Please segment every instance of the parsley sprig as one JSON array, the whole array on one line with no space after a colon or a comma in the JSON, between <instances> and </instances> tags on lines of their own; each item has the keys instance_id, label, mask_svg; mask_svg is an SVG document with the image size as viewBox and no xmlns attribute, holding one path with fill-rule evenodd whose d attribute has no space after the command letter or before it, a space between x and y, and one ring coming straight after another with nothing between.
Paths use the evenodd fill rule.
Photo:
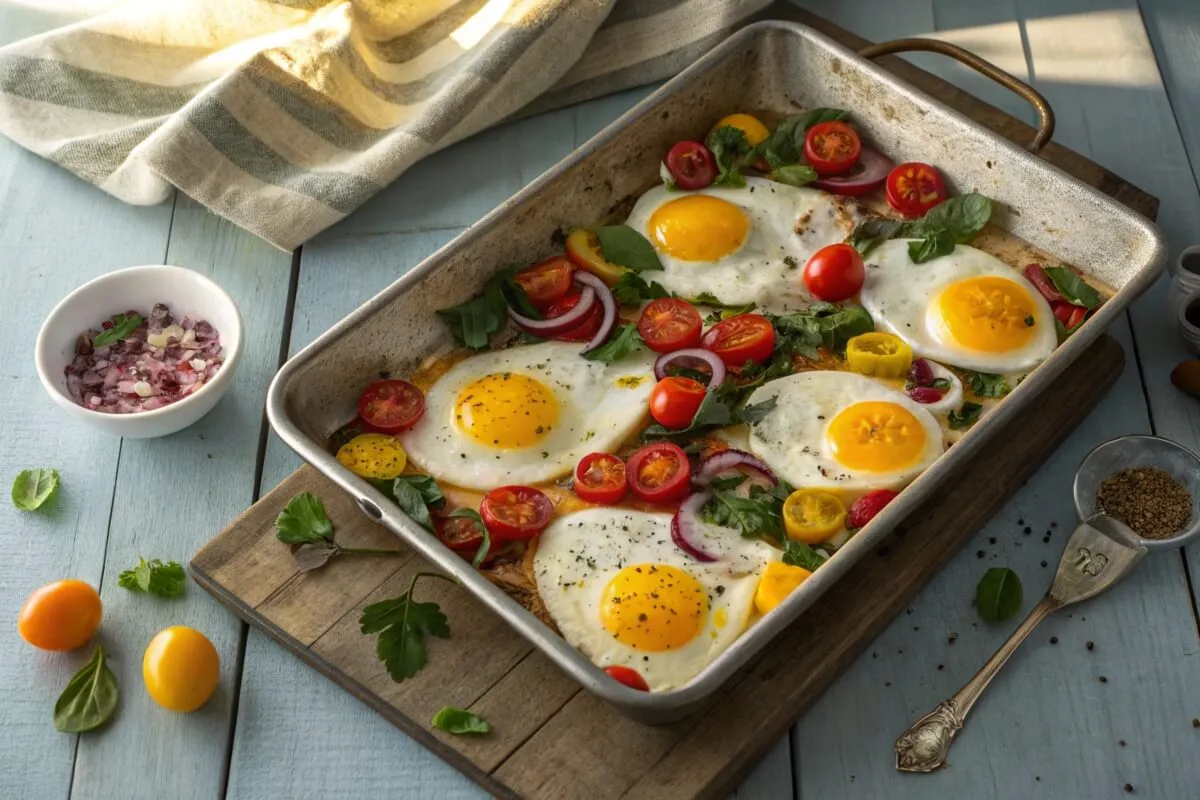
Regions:
<instances>
[{"instance_id":1,"label":"parsley sprig","mask_svg":"<svg viewBox=\"0 0 1200 800\"><path fill-rule=\"evenodd\" d=\"M164 562L158 559L147 560L139 556L139 564L120 573L118 579L118 584L121 588L168 598L183 596L186 586L186 573L182 565L174 561Z\"/></svg>"},{"instance_id":2,"label":"parsley sprig","mask_svg":"<svg viewBox=\"0 0 1200 800\"><path fill-rule=\"evenodd\" d=\"M419 572L414 574L406 592L400 596L365 606L359 621L361 633L369 635L378 634L377 655L394 681L400 682L413 677L423 669L428 659L425 641L426 636L446 638L451 634L446 616L441 611L437 603L416 601L413 596L418 581L425 576L454 582L451 578L434 572Z\"/></svg>"},{"instance_id":3,"label":"parsley sprig","mask_svg":"<svg viewBox=\"0 0 1200 800\"><path fill-rule=\"evenodd\" d=\"M292 498L277 517L275 524L277 538L282 542L293 546L293 556L300 571L305 572L322 567L332 558L339 555L377 556L390 556L399 555L401 551L393 549L357 548L346 547L335 541L334 527L326 512L321 500L312 493L306 492Z\"/></svg>"}]
</instances>

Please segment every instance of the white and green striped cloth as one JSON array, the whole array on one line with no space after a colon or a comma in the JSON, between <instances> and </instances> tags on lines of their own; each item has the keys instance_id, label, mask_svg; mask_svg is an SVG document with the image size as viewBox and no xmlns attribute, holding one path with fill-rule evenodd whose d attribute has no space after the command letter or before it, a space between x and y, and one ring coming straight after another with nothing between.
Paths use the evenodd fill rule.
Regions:
<instances>
[{"instance_id":1,"label":"white and green striped cloth","mask_svg":"<svg viewBox=\"0 0 1200 800\"><path fill-rule=\"evenodd\" d=\"M0 48L0 133L128 203L153 204L166 200L174 187L226 218L282 248L291 249L343 218L423 157L505 119L545 93L538 108L574 102L662 78L681 70L768 3L763 0L131 0L106 0L101 11L77 23Z\"/></svg>"}]
</instances>

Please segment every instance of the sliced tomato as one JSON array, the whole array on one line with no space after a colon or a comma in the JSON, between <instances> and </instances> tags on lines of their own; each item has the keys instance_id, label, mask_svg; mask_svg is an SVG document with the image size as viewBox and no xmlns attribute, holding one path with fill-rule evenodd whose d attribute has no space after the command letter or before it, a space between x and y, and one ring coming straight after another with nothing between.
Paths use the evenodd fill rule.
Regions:
<instances>
[{"instance_id":1,"label":"sliced tomato","mask_svg":"<svg viewBox=\"0 0 1200 800\"><path fill-rule=\"evenodd\" d=\"M359 416L376 432L395 433L410 429L422 416L425 409L425 400L422 391L407 381L396 379L374 381L360 396L358 403Z\"/></svg>"},{"instance_id":2,"label":"sliced tomato","mask_svg":"<svg viewBox=\"0 0 1200 800\"><path fill-rule=\"evenodd\" d=\"M624 461L616 455L598 452L587 455L576 465L573 488L576 495L586 502L606 505L618 503L625 497L628 488Z\"/></svg>"},{"instance_id":3,"label":"sliced tomato","mask_svg":"<svg viewBox=\"0 0 1200 800\"><path fill-rule=\"evenodd\" d=\"M718 172L716 163L712 154L704 144L694 141L682 141L675 144L668 152L664 162L673 179L678 187L685 190L695 190L707 187L715 180Z\"/></svg>"},{"instance_id":4,"label":"sliced tomato","mask_svg":"<svg viewBox=\"0 0 1200 800\"><path fill-rule=\"evenodd\" d=\"M775 332L769 320L758 314L742 314L719 322L707 331L702 338L702 346L716 354L727 366L741 367L748 361L763 363L771 357L775 343Z\"/></svg>"},{"instance_id":5,"label":"sliced tomato","mask_svg":"<svg viewBox=\"0 0 1200 800\"><path fill-rule=\"evenodd\" d=\"M623 666L610 666L605 668L605 672L616 681L636 690L643 691L649 691L649 686L643 677L636 671L631 668Z\"/></svg>"},{"instance_id":6,"label":"sliced tomato","mask_svg":"<svg viewBox=\"0 0 1200 800\"><path fill-rule=\"evenodd\" d=\"M494 489L485 496L480 506L480 515L493 539L499 541L521 540L530 538L541 532L548 524L553 514L553 504L543 492L533 487L513 485Z\"/></svg>"},{"instance_id":7,"label":"sliced tomato","mask_svg":"<svg viewBox=\"0 0 1200 800\"><path fill-rule=\"evenodd\" d=\"M633 453L627 461L626 468L627 478L631 492L641 500L654 503L666 503L681 500L690 492L691 466L687 455L679 446L669 442L657 442L643 447Z\"/></svg>"},{"instance_id":8,"label":"sliced tomato","mask_svg":"<svg viewBox=\"0 0 1200 800\"><path fill-rule=\"evenodd\" d=\"M697 309L685 300L678 298L660 298L649 303L642 311L637 325L638 331L648 348L657 352L664 353L697 346L701 340L703 325L702 319Z\"/></svg>"},{"instance_id":9,"label":"sliced tomato","mask_svg":"<svg viewBox=\"0 0 1200 800\"><path fill-rule=\"evenodd\" d=\"M627 270L626 268L613 264L605 259L599 245L599 239L593 230L579 229L572 232L566 239L566 255L577 266L597 276L610 286L616 283Z\"/></svg>"},{"instance_id":10,"label":"sliced tomato","mask_svg":"<svg viewBox=\"0 0 1200 800\"><path fill-rule=\"evenodd\" d=\"M515 280L524 291L536 308L544 312L553 304L567 295L571 288L575 265L565 255L558 255L537 263L516 273Z\"/></svg>"},{"instance_id":11,"label":"sliced tomato","mask_svg":"<svg viewBox=\"0 0 1200 800\"><path fill-rule=\"evenodd\" d=\"M886 194L889 205L895 210L908 217L922 217L927 211L945 201L948 196L947 190L939 171L931 165L919 162L907 162L894 167L886 179Z\"/></svg>"},{"instance_id":12,"label":"sliced tomato","mask_svg":"<svg viewBox=\"0 0 1200 800\"><path fill-rule=\"evenodd\" d=\"M675 429L686 428L692 421L703 400L707 390L704 384L690 378L669 376L662 379L656 384L650 395L650 411L653 418L664 427Z\"/></svg>"},{"instance_id":13,"label":"sliced tomato","mask_svg":"<svg viewBox=\"0 0 1200 800\"><path fill-rule=\"evenodd\" d=\"M832 302L839 302L855 295L862 287L865 277L864 263L862 257L856 249L848 244L838 243L821 248L809 260L805 266L803 274L804 283L810 294L816 299Z\"/></svg>"},{"instance_id":14,"label":"sliced tomato","mask_svg":"<svg viewBox=\"0 0 1200 800\"><path fill-rule=\"evenodd\" d=\"M804 152L805 160L822 176L839 175L849 171L858 161L861 151L861 141L856 131L847 123L840 121L826 121L810 127L805 135Z\"/></svg>"},{"instance_id":15,"label":"sliced tomato","mask_svg":"<svg viewBox=\"0 0 1200 800\"><path fill-rule=\"evenodd\" d=\"M1052 310L1055 316L1067 331L1071 331L1084 321L1088 312L1088 308L1071 304L1063 300L1051 304Z\"/></svg>"},{"instance_id":16,"label":"sliced tomato","mask_svg":"<svg viewBox=\"0 0 1200 800\"><path fill-rule=\"evenodd\" d=\"M580 342L588 341L596 334L603 320L603 308L600 303L596 303L592 311L574 328L553 338L563 341ZM580 299L580 294L573 294L565 297L551 305L546 312L546 317L551 318L562 315L577 305Z\"/></svg>"},{"instance_id":17,"label":"sliced tomato","mask_svg":"<svg viewBox=\"0 0 1200 800\"><path fill-rule=\"evenodd\" d=\"M445 545L458 552L473 554L477 551L483 540L483 533L475 520L465 517L452 517L438 520L434 524L438 537Z\"/></svg>"},{"instance_id":18,"label":"sliced tomato","mask_svg":"<svg viewBox=\"0 0 1200 800\"><path fill-rule=\"evenodd\" d=\"M1023 270L1024 275L1038 290L1047 301L1052 304L1066 301L1042 266L1036 263L1029 263Z\"/></svg>"}]
</instances>

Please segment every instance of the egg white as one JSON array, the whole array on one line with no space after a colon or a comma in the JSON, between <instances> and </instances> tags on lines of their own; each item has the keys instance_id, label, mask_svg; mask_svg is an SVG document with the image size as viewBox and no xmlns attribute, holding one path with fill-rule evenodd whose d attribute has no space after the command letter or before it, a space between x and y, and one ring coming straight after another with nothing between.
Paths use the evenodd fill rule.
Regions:
<instances>
[{"instance_id":1,"label":"egg white","mask_svg":"<svg viewBox=\"0 0 1200 800\"><path fill-rule=\"evenodd\" d=\"M553 480L569 473L585 454L595 451L613 451L643 423L653 385L653 352L636 352L611 365L580 357L581 344L565 342L546 342L473 355L453 366L426 392L426 412L417 425L400 436L410 461L440 480L469 489L486 490L509 484L531 484ZM480 444L456 425L455 406L460 393L468 384L486 375L508 372L526 375L537 380L552 391L558 403L558 422L550 432L529 447L504 449Z\"/></svg>"},{"instance_id":2,"label":"egg white","mask_svg":"<svg viewBox=\"0 0 1200 800\"><path fill-rule=\"evenodd\" d=\"M730 646L749 623L754 609L754 597L760 574L767 564L780 559L780 552L765 542L745 538L733 530L709 525L705 535L706 546L717 558L715 562L701 563L679 549L670 538L672 514L644 512L617 508L593 508L558 518L539 536L533 567L540 597L566 640L601 668L618 664L635 669L655 692L683 686ZM672 565L692 575L707 592L709 604L704 627L690 642L676 649L655 652L638 650L617 640L601 623L600 606L605 586L623 567L638 564Z\"/></svg>"}]
</instances>

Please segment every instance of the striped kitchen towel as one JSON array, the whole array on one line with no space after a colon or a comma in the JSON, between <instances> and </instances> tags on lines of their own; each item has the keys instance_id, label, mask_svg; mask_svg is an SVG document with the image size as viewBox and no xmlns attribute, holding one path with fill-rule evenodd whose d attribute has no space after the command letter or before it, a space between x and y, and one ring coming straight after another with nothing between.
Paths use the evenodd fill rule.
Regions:
<instances>
[{"instance_id":1,"label":"striped kitchen towel","mask_svg":"<svg viewBox=\"0 0 1200 800\"><path fill-rule=\"evenodd\" d=\"M0 48L0 133L130 204L162 203L175 187L217 213L283 249L291 249L343 218L421 158L505 119L543 95L536 108L548 108L664 78L680 70L768 3L764 0L139 0L105 0L102 11L74 24Z\"/></svg>"}]
</instances>

